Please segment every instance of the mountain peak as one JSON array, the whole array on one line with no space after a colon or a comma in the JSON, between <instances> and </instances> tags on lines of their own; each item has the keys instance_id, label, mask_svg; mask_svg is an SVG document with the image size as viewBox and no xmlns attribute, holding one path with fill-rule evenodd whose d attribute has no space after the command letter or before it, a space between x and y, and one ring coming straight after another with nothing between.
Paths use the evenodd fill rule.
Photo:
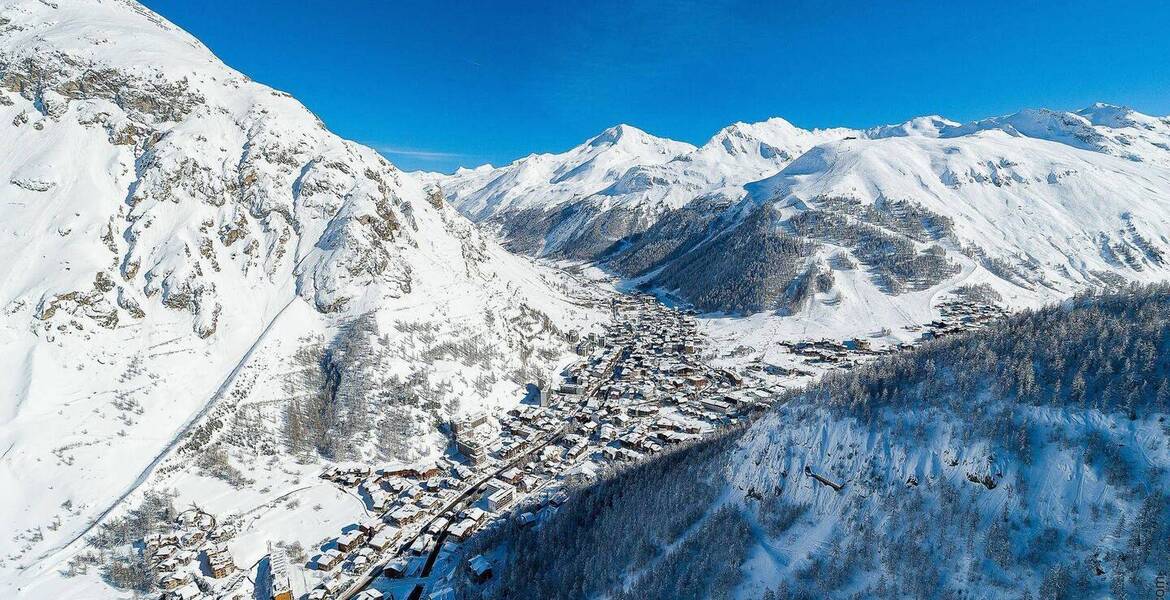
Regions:
<instances>
[{"instance_id":1,"label":"mountain peak","mask_svg":"<svg viewBox=\"0 0 1170 600\"><path fill-rule=\"evenodd\" d=\"M898 124L880 126L865 130L867 137L876 139L894 137L939 137L943 131L961 126L959 123L938 115L927 115L916 117Z\"/></svg>"},{"instance_id":2,"label":"mountain peak","mask_svg":"<svg viewBox=\"0 0 1170 600\"><path fill-rule=\"evenodd\" d=\"M1146 116L1138 113L1129 107L1101 102L1096 102L1090 106L1075 112L1076 115L1086 118L1094 125L1117 128L1122 127L1132 126L1136 118L1145 118Z\"/></svg>"},{"instance_id":3,"label":"mountain peak","mask_svg":"<svg viewBox=\"0 0 1170 600\"><path fill-rule=\"evenodd\" d=\"M625 141L643 141L649 138L658 139L639 128L626 124L619 124L606 129L589 141L586 145L593 146L597 146L607 144L615 144Z\"/></svg>"}]
</instances>

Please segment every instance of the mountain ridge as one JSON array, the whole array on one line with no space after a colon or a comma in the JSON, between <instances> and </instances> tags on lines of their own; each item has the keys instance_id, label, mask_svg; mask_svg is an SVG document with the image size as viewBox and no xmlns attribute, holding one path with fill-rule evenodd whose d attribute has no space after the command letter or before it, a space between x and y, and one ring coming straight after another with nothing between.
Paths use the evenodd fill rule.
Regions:
<instances>
[{"instance_id":1,"label":"mountain ridge","mask_svg":"<svg viewBox=\"0 0 1170 600\"><path fill-rule=\"evenodd\" d=\"M736 124L723 129L692 153L663 164L631 166L621 180L641 183L620 188L623 197L582 184L571 194L543 195L544 187L521 192L534 200L524 212L472 213L515 251L553 258L595 262L634 282L715 313L809 312L811 299L839 302L827 275L855 277L829 266L837 255L862 266L860 273L877 283L877 291L863 281L847 286L870 300L904 288L918 266L892 264L855 243L897 245L901 254L941 253L951 265L908 289L923 289L974 273L1023 305L1034 305L1089 286L1129 280L1152 281L1165 276L1162 257L1170 248L1161 231L1170 155L1170 119L1148 116L1124 107L1101 103L1070 113L1037 108L962 124L933 114L878 128L803 131L778 118L749 126ZM710 253L710 245L736 234L743 217L769 204L776 215L763 217L773 235L812 242L816 247L783 264L760 265L752 282ZM951 223L956 231L936 240L904 235L920 226L893 222L904 216L878 214L886 203L935 223ZM456 208L479 198L475 182L455 176L433 178L440 187L453 190ZM721 282L743 288L753 300L715 299L708 288ZM1027 236L1021 218L1043 212L1044 235ZM720 277L698 283L689 264L698 261ZM815 199L834 198L829 221ZM819 272L825 283L823 292L804 284ZM761 243L757 238L735 243L746 248ZM939 261L919 256L914 265ZM747 151L729 142L739 137ZM505 173L507 167L480 173ZM745 135L752 128L765 133Z\"/></svg>"},{"instance_id":2,"label":"mountain ridge","mask_svg":"<svg viewBox=\"0 0 1170 600\"><path fill-rule=\"evenodd\" d=\"M535 380L570 355L567 330L585 329L603 319L550 272L509 254L450 207L440 193L368 148L339 138L293 97L253 81L219 61L202 43L135 1L2 1L0 11L0 148L0 189L7 217L0 227L0 396L0 486L10 492L0 504L2 589L30 596L71 595L88 585L103 586L97 573L69 582L57 571L93 525L140 499L147 487L191 488L212 459L244 503L266 484L249 485L236 466L276 458L282 466L256 480L323 461L361 457L408 464L432 457L447 445L436 424L460 413L518 403L527 380ZM328 366L333 388L317 380Z\"/></svg>"}]
</instances>

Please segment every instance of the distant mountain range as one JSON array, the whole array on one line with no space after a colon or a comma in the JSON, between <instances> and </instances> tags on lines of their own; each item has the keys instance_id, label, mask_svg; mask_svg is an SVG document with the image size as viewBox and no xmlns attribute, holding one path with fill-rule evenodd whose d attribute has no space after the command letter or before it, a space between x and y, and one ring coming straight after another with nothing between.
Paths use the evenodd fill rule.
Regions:
<instances>
[{"instance_id":1,"label":"distant mountain range","mask_svg":"<svg viewBox=\"0 0 1170 600\"><path fill-rule=\"evenodd\" d=\"M1034 110L962 124L937 116L920 117L902 124L865 129L802 130L781 119L728 126L699 148L653 136L622 124L563 154L531 155L499 168L486 166L445 176L430 175L458 210L498 232L509 248L538 256L594 261L645 287L680 297L706 311L740 313L767 311L851 313L861 304L888 304L886 297L929 291L929 297L966 285L985 284L1023 305L1067 295L1083 287L1165 279L1170 241L1165 234L1170 203L1170 120L1099 103L1077 112Z\"/></svg>"}]
</instances>

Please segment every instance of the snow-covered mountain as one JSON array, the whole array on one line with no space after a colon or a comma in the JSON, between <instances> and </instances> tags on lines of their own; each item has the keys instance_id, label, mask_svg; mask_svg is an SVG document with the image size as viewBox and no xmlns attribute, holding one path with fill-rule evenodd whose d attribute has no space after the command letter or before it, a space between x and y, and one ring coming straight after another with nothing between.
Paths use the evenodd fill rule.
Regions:
<instances>
[{"instance_id":1,"label":"snow-covered mountain","mask_svg":"<svg viewBox=\"0 0 1170 600\"><path fill-rule=\"evenodd\" d=\"M860 130L804 131L778 119L752 125L736 124L718 133L708 144L669 160L629 166L589 185L563 178L554 186L531 180L520 189L507 183L509 175L525 170L531 157L499 169L484 168L431 179L457 196L456 205L476 219L494 224L511 248L540 255L595 260L638 284L681 297L707 311L743 314L769 311L826 321L911 322L931 319L932 300L950 289L986 283L1015 305L1032 305L1096 285L1165 279L1170 241L1165 234L1170 194L1170 119L1152 117L1121 107L1099 104L1076 112L1034 110L962 124L935 115L900 124ZM496 210L485 199L486 182L496 183L488 194L492 198L524 197L524 211ZM541 158L558 163L581 150Z\"/></svg>"},{"instance_id":2,"label":"snow-covered mountain","mask_svg":"<svg viewBox=\"0 0 1170 600\"><path fill-rule=\"evenodd\" d=\"M457 411L518 401L524 383L552 368L566 353L565 330L587 328L597 317L586 305L571 302L546 272L503 250L447 205L440 192L393 166L373 150L338 138L296 100L228 68L198 41L133 0L0 1L0 205L0 490L0 587L35 597L85 597L55 575L93 523L132 502L144 485L215 490L191 480L202 456L226 457L219 467L296 454L310 466L317 455L411 463L446 447L434 426ZM241 491L188 500L259 503L256 490L272 483L262 481ZM300 383L316 381L327 367L329 387L307 389ZM299 418L307 407L318 411L312 424ZM290 470L270 462L271 477Z\"/></svg>"},{"instance_id":3,"label":"snow-covered mountain","mask_svg":"<svg viewBox=\"0 0 1170 600\"><path fill-rule=\"evenodd\" d=\"M428 179L440 185L453 205L473 220L490 224L499 231L508 247L522 253L589 260L601 256L616 242L647 228L664 212L675 209L699 197L741 198L741 185L774 173L811 147L823 142L856 134L846 129L806 131L777 118L756 124L737 123L723 129L700 147L653 136L628 125L619 125L564 153L531 155L498 169L487 165L474 169L462 169L450 176L430 174Z\"/></svg>"},{"instance_id":4,"label":"snow-covered mountain","mask_svg":"<svg viewBox=\"0 0 1170 600\"><path fill-rule=\"evenodd\" d=\"M748 195L722 212L697 202L682 208L627 243L609 262L621 273L683 297L710 311L855 314L895 302L901 310L928 316L931 299L960 285L987 284L1018 305L1066 296L1087 286L1164 279L1169 272L1165 257L1170 244L1164 233L1170 208L1170 170L1161 164L1167 153L1153 145L1143 160L1115 155L1107 140L1137 138L1072 114L1048 120L1070 128L1044 127L1023 115L959 126L933 118L816 146L771 177L747 185ZM1170 131L1170 124L1130 112L1114 123L1150 123L1149 138ZM1081 128L1103 130L1097 138L1087 135ZM775 253L753 252L760 247L776 247ZM1079 141L1095 139L1092 149Z\"/></svg>"}]
</instances>

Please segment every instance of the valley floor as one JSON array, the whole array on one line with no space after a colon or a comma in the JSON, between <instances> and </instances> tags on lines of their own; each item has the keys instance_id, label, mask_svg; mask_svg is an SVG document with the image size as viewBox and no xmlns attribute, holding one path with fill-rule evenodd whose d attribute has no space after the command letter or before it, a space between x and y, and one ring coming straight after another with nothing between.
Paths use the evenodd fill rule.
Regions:
<instances>
[{"instance_id":1,"label":"valley floor","mask_svg":"<svg viewBox=\"0 0 1170 600\"><path fill-rule=\"evenodd\" d=\"M465 540L513 519L530 526L552 517L575 486L618 472L678 445L690 444L755 419L785 390L806 384L827 371L846 369L908 345L904 340L929 338L974 328L1002 314L1000 309L956 302L939 305L943 318L921 326L843 339L803 338L767 339L760 348L728 344L712 335L721 326L645 294L617 294L610 280L597 271L572 267L560 271L581 304L609 311L611 322L603 332L578 337L576 359L566 361L557 381L539 381L511 408L485 406L444 426L446 451L406 464L299 462L274 455L240 474L243 484L208 475L203 467L174 465L146 487L157 491L155 513L127 542L133 567L149 576L157 595L179 598L268 598L274 581L300 598L370 598L373 591L393 598L451 597L454 579L500 559L467 556ZM28 590L88 590L83 597L130 596L111 587L110 570L84 548L55 576ZM153 510L139 506L131 515Z\"/></svg>"}]
</instances>

